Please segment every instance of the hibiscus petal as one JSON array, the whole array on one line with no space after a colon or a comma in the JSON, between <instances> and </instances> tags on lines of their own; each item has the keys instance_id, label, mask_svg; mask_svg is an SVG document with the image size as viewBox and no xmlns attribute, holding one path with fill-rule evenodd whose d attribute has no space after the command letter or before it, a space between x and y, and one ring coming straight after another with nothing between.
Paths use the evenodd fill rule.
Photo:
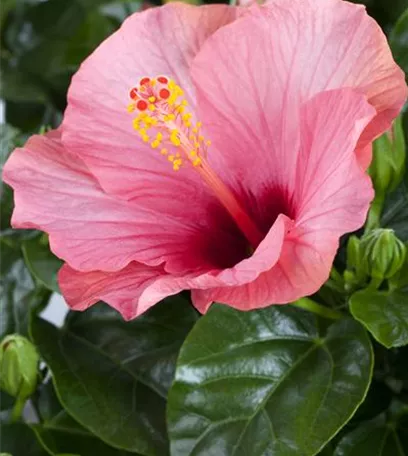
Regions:
<instances>
[{"instance_id":1,"label":"hibiscus petal","mask_svg":"<svg viewBox=\"0 0 408 456\"><path fill-rule=\"evenodd\" d=\"M154 211L141 208L135 202L118 199L105 193L80 159L66 152L60 141L60 132L55 131L45 136L33 136L23 148L14 151L5 166L3 179L15 189L15 208L12 221L16 228L37 228L50 234L50 245L55 254L66 261L77 270L86 271L101 269L111 271L121 269L133 260L155 265L165 262L168 270L179 271L214 268L214 261L223 256L233 255L240 241L239 233L224 208L214 200L204 201L189 188L183 188L184 180L174 181L174 195L164 194L158 185L151 199L155 201ZM176 194L183 191L198 198L199 204L179 206L174 203ZM144 197L149 202L150 195L147 189Z\"/></svg>"},{"instance_id":2,"label":"hibiscus petal","mask_svg":"<svg viewBox=\"0 0 408 456\"><path fill-rule=\"evenodd\" d=\"M173 183L179 178L166 159L141 140L132 127L132 116L126 110L129 100L129 91L142 77L164 75L173 78L182 86L187 98L194 107L194 97L189 68L192 60L206 39L216 30L235 18L236 10L225 5L212 5L200 7L172 3L162 7L150 9L134 15L127 19L119 30L101 44L91 56L86 60L73 78L68 95L68 104L63 123L63 142L68 150L78 154L84 161L106 191L120 195L128 199L135 198L142 200L141 195L148 191L153 195L157 185L168 185L168 192L175 194ZM187 200L193 202L201 189L201 182L194 171L186 167L183 171L184 186L191 189L190 193L184 192L182 201L175 199L173 204L186 205Z\"/></svg>"},{"instance_id":3,"label":"hibiscus petal","mask_svg":"<svg viewBox=\"0 0 408 456\"><path fill-rule=\"evenodd\" d=\"M99 270L95 271L83 272L78 271L65 264L59 272L59 282L61 290L69 306L75 310L84 310L102 299L116 309L128 320L136 317L167 296L175 294L182 290L197 287L205 288L228 284L233 285L238 285L254 279L275 264L280 255L284 237L292 224L283 216L278 219L268 235L258 248L254 255L231 268L218 273L214 272L197 275L174 276L166 273L162 267L151 267L133 262L121 270L109 272Z\"/></svg>"},{"instance_id":4,"label":"hibiscus petal","mask_svg":"<svg viewBox=\"0 0 408 456\"><path fill-rule=\"evenodd\" d=\"M298 122L297 106L321 91L349 86L365 93L378 114L366 128L359 141L357 153L363 167L370 162L370 148L366 145L390 126L406 99L407 89L403 72L394 62L385 37L378 25L366 13L364 7L337 0L273 0L269 6L250 8L244 17L222 28L209 38L193 62L192 75L196 86L200 117L207 128L206 135L211 139L216 150L210 157L211 162L237 192L242 193L240 188L246 188L258 195L263 188L274 185L279 187L282 175L286 185L295 186L294 163L298 140L295 135ZM272 169L274 173L273 182L269 178Z\"/></svg>"},{"instance_id":5,"label":"hibiscus petal","mask_svg":"<svg viewBox=\"0 0 408 456\"><path fill-rule=\"evenodd\" d=\"M156 268L150 268L142 264L132 263L123 269L115 272L94 271L88 272L79 272L64 264L59 272L58 279L61 290L69 306L74 310L84 310L102 299L121 313L125 320L133 319L164 298L177 293L182 290L182 281L165 274L163 270Z\"/></svg>"},{"instance_id":6,"label":"hibiscus petal","mask_svg":"<svg viewBox=\"0 0 408 456\"><path fill-rule=\"evenodd\" d=\"M279 261L268 271L263 272L255 281L236 287L221 287L205 290L194 290L193 295L194 304L201 312L205 312L212 301L218 301L243 310L290 302L317 291L328 277L337 248L339 238L342 234L359 228L364 222L373 193L370 180L358 164L354 153L355 146L361 133L376 113L374 108L367 103L365 96L350 89L342 89L321 93L305 104L300 113L301 129L301 146L298 158L296 178L297 186L294 194L295 220L294 227L286 237L280 255Z\"/></svg>"}]
</instances>

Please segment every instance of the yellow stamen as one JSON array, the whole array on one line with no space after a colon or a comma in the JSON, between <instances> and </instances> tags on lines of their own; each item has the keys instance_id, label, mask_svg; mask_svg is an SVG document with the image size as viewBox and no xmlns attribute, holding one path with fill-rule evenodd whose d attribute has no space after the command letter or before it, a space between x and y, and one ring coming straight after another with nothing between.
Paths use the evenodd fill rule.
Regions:
<instances>
[{"instance_id":1,"label":"yellow stamen","mask_svg":"<svg viewBox=\"0 0 408 456\"><path fill-rule=\"evenodd\" d=\"M154 90L155 80L151 79L136 89L146 94L144 99L148 102L147 110L139 111L134 100L128 107L129 112L137 111L137 116L133 120L133 126L143 141L149 144L152 149L156 149L172 163L174 170L179 170L186 159L193 167L202 166L204 157L206 157L206 147L211 141L206 141L200 130L202 122L193 123L193 114L187 110L188 102L184 97L184 91L171 79L166 85L166 89L170 92L167 99L159 95L162 84Z\"/></svg>"}]
</instances>

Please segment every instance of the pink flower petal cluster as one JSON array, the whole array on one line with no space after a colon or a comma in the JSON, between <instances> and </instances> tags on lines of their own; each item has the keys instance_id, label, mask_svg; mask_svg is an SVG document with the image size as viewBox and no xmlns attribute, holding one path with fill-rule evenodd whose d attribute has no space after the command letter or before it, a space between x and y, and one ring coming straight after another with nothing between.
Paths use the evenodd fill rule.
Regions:
<instances>
[{"instance_id":1,"label":"pink flower petal cluster","mask_svg":"<svg viewBox=\"0 0 408 456\"><path fill-rule=\"evenodd\" d=\"M3 178L15 191L14 227L35 228L48 232L52 251L66 262L58 275L62 292L72 309L83 310L102 299L121 312L125 319L134 318L168 295L190 289L195 306L203 313L214 300L244 310L290 302L316 291L328 277L341 235L363 225L374 190L365 170L371 160L371 142L390 126L408 96L403 74L393 60L384 34L362 7L340 0L271 0L267 5L236 8L220 5L195 7L176 3L134 14L82 64L69 89L67 108L61 128L44 136L32 136L24 147L14 151L6 165ZM157 136L150 138L147 127L157 126Z\"/></svg>"}]
</instances>

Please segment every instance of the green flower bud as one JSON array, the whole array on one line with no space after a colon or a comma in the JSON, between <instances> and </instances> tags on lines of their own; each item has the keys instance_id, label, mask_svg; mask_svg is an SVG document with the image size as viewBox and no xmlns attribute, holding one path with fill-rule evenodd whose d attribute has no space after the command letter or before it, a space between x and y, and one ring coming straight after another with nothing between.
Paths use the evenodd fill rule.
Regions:
<instances>
[{"instance_id":1,"label":"green flower bud","mask_svg":"<svg viewBox=\"0 0 408 456\"><path fill-rule=\"evenodd\" d=\"M373 184L377 194L383 195L387 192L393 192L402 180L404 174L405 154L406 156L404 135L402 125L402 120L401 116L395 120L393 127L374 142L373 147L373 159L369 169L369 173L372 178Z\"/></svg>"},{"instance_id":2,"label":"green flower bud","mask_svg":"<svg viewBox=\"0 0 408 456\"><path fill-rule=\"evenodd\" d=\"M29 397L36 389L38 373L37 371L39 360L39 355L34 345L26 338L16 334L5 337L0 345L0 388L12 396L24 399Z\"/></svg>"},{"instance_id":3,"label":"green flower bud","mask_svg":"<svg viewBox=\"0 0 408 456\"><path fill-rule=\"evenodd\" d=\"M375 278L380 279L387 279L391 277L403 266L406 255L406 247L402 241L398 239L393 230L389 229L375 229L361 239L360 247L362 254L362 265L366 273Z\"/></svg>"}]
</instances>

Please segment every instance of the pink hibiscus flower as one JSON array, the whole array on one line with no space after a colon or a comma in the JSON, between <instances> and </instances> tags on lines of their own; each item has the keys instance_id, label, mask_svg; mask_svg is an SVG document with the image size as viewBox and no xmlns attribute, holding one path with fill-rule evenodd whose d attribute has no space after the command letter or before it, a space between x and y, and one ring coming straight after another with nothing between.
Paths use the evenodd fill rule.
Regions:
<instances>
[{"instance_id":1,"label":"pink hibiscus flower","mask_svg":"<svg viewBox=\"0 0 408 456\"><path fill-rule=\"evenodd\" d=\"M33 136L24 147L13 152L5 168L4 179L15 189L14 227L37 228L49 233L52 251L66 262L59 274L60 287L70 307L81 310L102 299L120 311L126 319L134 318L164 297L190 288L195 306L203 313L214 300L244 310L292 301L316 291L328 277L340 236L363 225L374 191L364 170L370 162L372 140L388 128L403 104L407 93L403 72L395 65L385 38L377 24L367 16L363 7L338 0L274 0L266 6L240 9L220 5L196 7L174 3L133 15L85 61L71 83L67 109L61 129L44 136Z\"/></svg>"}]
</instances>

